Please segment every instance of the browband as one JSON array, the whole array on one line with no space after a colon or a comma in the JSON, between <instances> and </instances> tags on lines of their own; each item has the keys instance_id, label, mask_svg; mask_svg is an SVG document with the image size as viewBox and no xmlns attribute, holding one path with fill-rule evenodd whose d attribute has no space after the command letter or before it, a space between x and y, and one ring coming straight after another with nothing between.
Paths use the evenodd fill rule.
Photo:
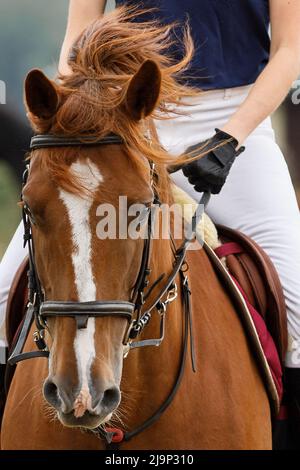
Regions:
<instances>
[{"instance_id":1,"label":"browband","mask_svg":"<svg viewBox=\"0 0 300 470\"><path fill-rule=\"evenodd\" d=\"M75 146L90 146L110 144L120 144L124 143L123 139L119 136L115 134L110 134L99 139L95 139L95 136L90 136L70 137L62 135L44 134L39 134L31 137L30 148L32 150L42 148L52 147Z\"/></svg>"}]
</instances>

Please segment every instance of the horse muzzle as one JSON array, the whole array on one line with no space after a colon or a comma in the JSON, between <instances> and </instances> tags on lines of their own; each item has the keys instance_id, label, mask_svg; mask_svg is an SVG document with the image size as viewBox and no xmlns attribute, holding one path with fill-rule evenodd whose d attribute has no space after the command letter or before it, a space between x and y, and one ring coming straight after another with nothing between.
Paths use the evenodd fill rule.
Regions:
<instances>
[{"instance_id":1,"label":"horse muzzle","mask_svg":"<svg viewBox=\"0 0 300 470\"><path fill-rule=\"evenodd\" d=\"M74 389L65 382L49 376L44 384L43 391L45 399L50 405L56 409L60 420L65 426L94 428L108 421L111 417L113 413L119 406L121 399L121 393L118 385L103 381L101 389L91 391L88 389L83 389L78 393L73 391Z\"/></svg>"}]
</instances>

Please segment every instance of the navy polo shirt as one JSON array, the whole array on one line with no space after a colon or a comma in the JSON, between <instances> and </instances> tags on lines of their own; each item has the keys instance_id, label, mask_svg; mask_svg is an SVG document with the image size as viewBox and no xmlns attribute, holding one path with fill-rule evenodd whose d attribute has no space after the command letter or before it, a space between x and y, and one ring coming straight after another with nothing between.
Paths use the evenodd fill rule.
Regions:
<instances>
[{"instance_id":1,"label":"navy polo shirt","mask_svg":"<svg viewBox=\"0 0 300 470\"><path fill-rule=\"evenodd\" d=\"M253 83L268 62L270 45L269 28L269 0L116 0L116 5L142 5L146 8L156 7L157 11L142 15L136 21L156 18L160 23L164 24L179 20L183 25L188 17L196 49L195 54L188 71L189 78L188 83L203 89L214 89L235 87ZM180 58L182 53L181 29L176 31L177 45L169 52L173 57Z\"/></svg>"}]
</instances>

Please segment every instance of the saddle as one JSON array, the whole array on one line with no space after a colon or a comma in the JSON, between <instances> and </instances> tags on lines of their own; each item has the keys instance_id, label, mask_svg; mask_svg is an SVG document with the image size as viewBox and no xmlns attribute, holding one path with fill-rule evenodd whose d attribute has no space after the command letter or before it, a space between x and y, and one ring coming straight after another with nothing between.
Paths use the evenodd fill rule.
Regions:
<instances>
[{"instance_id":1,"label":"saddle","mask_svg":"<svg viewBox=\"0 0 300 470\"><path fill-rule=\"evenodd\" d=\"M261 247L252 239L239 231L221 225L217 225L217 229L221 245L213 250L220 259L225 258L227 269L237 282L249 302L263 318L267 328L276 346L281 363L283 365L288 345L287 316L284 296L281 284L276 270L271 260Z\"/></svg>"}]
</instances>

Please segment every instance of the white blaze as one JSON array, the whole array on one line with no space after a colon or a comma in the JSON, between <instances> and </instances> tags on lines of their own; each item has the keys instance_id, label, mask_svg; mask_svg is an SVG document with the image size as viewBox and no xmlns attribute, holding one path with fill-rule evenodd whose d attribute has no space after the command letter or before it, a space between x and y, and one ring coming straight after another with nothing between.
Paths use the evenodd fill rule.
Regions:
<instances>
[{"instance_id":1,"label":"white blaze","mask_svg":"<svg viewBox=\"0 0 300 470\"><path fill-rule=\"evenodd\" d=\"M70 170L82 183L90 191L89 196L85 196L81 197L61 189L59 195L67 210L68 215L71 228L73 247L72 260L74 270L75 282L79 301L83 302L96 300L96 286L93 277L91 259L91 252L92 238L89 213L93 202L93 196L103 179L96 165L89 160L84 163L77 161L71 165ZM74 346L78 369L78 373L81 386L81 390L75 402L75 416L79 417L83 415L86 409L91 407L91 396L89 390L90 369L95 355L94 335L95 331L95 318L89 318L85 329L77 330L74 342Z\"/></svg>"}]
</instances>

